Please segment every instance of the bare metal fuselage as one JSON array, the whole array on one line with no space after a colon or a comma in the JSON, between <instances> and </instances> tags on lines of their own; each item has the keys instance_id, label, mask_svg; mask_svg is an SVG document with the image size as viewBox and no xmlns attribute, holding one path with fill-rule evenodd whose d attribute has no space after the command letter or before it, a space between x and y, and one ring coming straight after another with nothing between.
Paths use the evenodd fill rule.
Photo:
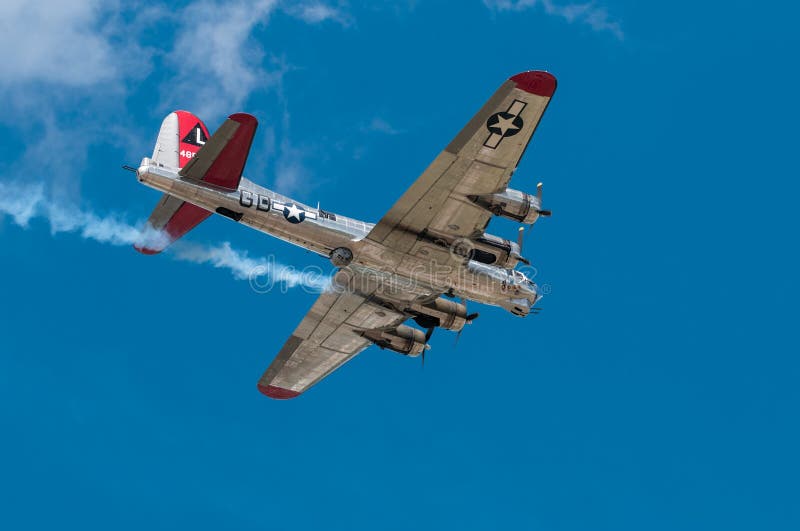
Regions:
<instances>
[{"instance_id":1,"label":"bare metal fuselage","mask_svg":"<svg viewBox=\"0 0 800 531\"><path fill-rule=\"evenodd\" d=\"M352 265L406 280L419 291L434 294L445 292L457 297L502 307L517 315L526 316L539 297L535 284L519 271L505 269L456 256L449 250L430 244L430 255L423 260L394 250L365 238L375 225L308 206L242 178L238 190L232 191L180 176L177 171L145 157L138 169L137 177L143 184L301 247L327 258L337 249L346 249L352 253Z\"/></svg>"}]
</instances>

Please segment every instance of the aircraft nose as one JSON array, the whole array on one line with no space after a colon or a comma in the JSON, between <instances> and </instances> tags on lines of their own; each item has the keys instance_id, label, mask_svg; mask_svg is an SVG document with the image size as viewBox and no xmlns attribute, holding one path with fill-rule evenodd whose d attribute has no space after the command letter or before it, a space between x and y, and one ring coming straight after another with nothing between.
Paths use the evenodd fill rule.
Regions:
<instances>
[{"instance_id":1,"label":"aircraft nose","mask_svg":"<svg viewBox=\"0 0 800 531\"><path fill-rule=\"evenodd\" d=\"M535 301L539 298L538 287L537 285L531 282L531 283L524 286L523 289L527 298L531 301L531 304L535 303Z\"/></svg>"}]
</instances>

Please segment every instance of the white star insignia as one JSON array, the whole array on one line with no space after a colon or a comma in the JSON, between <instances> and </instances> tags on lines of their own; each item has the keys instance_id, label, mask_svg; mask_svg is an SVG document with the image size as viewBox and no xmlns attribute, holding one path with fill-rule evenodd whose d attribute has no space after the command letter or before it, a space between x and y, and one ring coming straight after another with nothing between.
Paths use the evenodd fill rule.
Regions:
<instances>
[{"instance_id":1,"label":"white star insignia","mask_svg":"<svg viewBox=\"0 0 800 531\"><path fill-rule=\"evenodd\" d=\"M301 221L301 215L304 211L296 206L295 204L292 204L287 207L287 218L295 218L298 222Z\"/></svg>"},{"instance_id":2,"label":"white star insignia","mask_svg":"<svg viewBox=\"0 0 800 531\"><path fill-rule=\"evenodd\" d=\"M509 118L504 118L499 115L497 116L498 122L491 127L495 128L499 128L501 136L505 136L506 132L509 130L515 130L520 129L512 123L517 116L512 116Z\"/></svg>"}]
</instances>

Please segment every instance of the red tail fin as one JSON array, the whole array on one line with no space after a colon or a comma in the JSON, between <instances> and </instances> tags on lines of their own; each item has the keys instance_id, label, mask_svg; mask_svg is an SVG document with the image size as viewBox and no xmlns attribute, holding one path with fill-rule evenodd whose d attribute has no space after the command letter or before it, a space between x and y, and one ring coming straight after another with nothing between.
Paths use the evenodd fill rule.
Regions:
<instances>
[{"instance_id":1,"label":"red tail fin","mask_svg":"<svg viewBox=\"0 0 800 531\"><path fill-rule=\"evenodd\" d=\"M190 112L179 110L169 114L162 123L153 154L152 159L166 166L174 168L183 168L197 153L208 140L209 136L208 130L202 121Z\"/></svg>"}]
</instances>

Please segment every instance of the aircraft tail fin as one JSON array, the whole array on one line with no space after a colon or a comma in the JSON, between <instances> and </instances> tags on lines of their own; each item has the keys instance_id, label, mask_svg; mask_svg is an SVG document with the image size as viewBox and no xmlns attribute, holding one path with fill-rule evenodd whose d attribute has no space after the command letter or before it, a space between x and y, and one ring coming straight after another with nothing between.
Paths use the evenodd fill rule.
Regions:
<instances>
[{"instance_id":1,"label":"aircraft tail fin","mask_svg":"<svg viewBox=\"0 0 800 531\"><path fill-rule=\"evenodd\" d=\"M153 153L152 160L171 168L183 168L207 142L209 136L208 131L204 123L192 113L178 110L171 113L163 120Z\"/></svg>"},{"instance_id":2,"label":"aircraft tail fin","mask_svg":"<svg viewBox=\"0 0 800 531\"><path fill-rule=\"evenodd\" d=\"M202 121L192 114L185 111L176 111L164 118L152 158L156 162L172 168L180 168L179 175L231 190L237 190L257 125L257 120L249 114L234 114L209 138L208 132ZM212 212L165 193L151 215L140 240L134 246L136 250L144 254L156 254L187 233L208 217Z\"/></svg>"}]
</instances>

